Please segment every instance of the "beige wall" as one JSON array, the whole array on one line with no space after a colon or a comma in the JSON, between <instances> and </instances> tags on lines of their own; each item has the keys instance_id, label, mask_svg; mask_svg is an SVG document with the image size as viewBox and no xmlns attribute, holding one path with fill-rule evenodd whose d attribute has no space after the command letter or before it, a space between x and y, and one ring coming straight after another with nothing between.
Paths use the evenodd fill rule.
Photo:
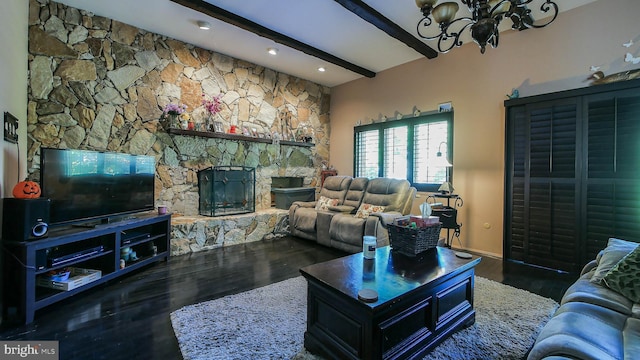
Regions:
<instances>
[{"instance_id":1,"label":"beige wall","mask_svg":"<svg viewBox=\"0 0 640 360\"><path fill-rule=\"evenodd\" d=\"M501 256L503 239L504 161L504 101L513 88L518 88L522 97L526 96L588 86L586 79L591 73L590 65L598 65L606 75L640 67L623 61L626 51L640 57L640 1L634 0L605 1L601 0L560 14L557 20L546 28L517 32L510 31L502 34L498 49L488 48L483 56L474 43L455 49L432 60L420 59L377 74L373 79L364 78L333 88L331 96L331 138L330 161L341 174L353 174L353 128L357 120L377 118L381 115L394 116L395 111L409 115L415 106L422 111L436 110L439 103L451 101L454 109L454 168L453 185L464 200L464 206L460 210L460 219L463 225L461 239L464 248ZM630 48L622 47L631 39L637 43ZM424 201L424 195L414 205Z\"/></svg>"},{"instance_id":2,"label":"beige wall","mask_svg":"<svg viewBox=\"0 0 640 360\"><path fill-rule=\"evenodd\" d=\"M20 142L20 152L15 144L4 141L2 136L0 148L2 152L0 159L0 198L12 196L11 191L20 178L26 173L26 129L27 87L27 37L28 1L22 0L3 0L0 15L0 65L0 118L4 124L4 112L8 111L20 120L18 131ZM3 267L2 259L0 257L0 307L2 307ZM0 229L2 224L2 208L0 204ZM0 323L4 322L1 314L0 314ZM20 163L20 175L18 171L18 163ZM20 153L20 160L17 158Z\"/></svg>"},{"instance_id":3,"label":"beige wall","mask_svg":"<svg viewBox=\"0 0 640 360\"><path fill-rule=\"evenodd\" d=\"M27 35L28 1L22 0L5 0L0 11L0 22L1 26L0 37L0 85L0 117L4 123L4 112L8 111L19 119L20 159L18 162L18 150L15 144L1 140L2 156L0 156L0 197L11 197L11 192L18 180L24 178L26 171L26 120L27 98ZM18 174L18 163L20 163L20 174Z\"/></svg>"}]
</instances>

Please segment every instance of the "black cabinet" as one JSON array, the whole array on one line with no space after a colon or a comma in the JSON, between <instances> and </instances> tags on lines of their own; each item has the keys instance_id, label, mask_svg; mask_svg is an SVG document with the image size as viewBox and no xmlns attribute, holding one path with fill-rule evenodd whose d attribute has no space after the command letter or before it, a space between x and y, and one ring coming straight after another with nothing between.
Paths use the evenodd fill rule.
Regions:
<instances>
[{"instance_id":1,"label":"black cabinet","mask_svg":"<svg viewBox=\"0 0 640 360\"><path fill-rule=\"evenodd\" d=\"M135 215L125 220L107 224L100 224L90 228L67 227L52 230L47 238L34 241L13 241L4 238L4 306L5 316L10 320L19 320L30 324L33 320L35 311L88 289L160 260L167 260L170 255L170 214L160 215L147 213ZM69 280L52 278L51 274L62 274L71 271Z\"/></svg>"},{"instance_id":2,"label":"black cabinet","mask_svg":"<svg viewBox=\"0 0 640 360\"><path fill-rule=\"evenodd\" d=\"M609 237L618 237L634 241L640 241L640 188L635 185L640 174L640 81L636 80L506 101L506 142L504 258L508 261L515 261L568 272L576 272L606 246Z\"/></svg>"}]
</instances>

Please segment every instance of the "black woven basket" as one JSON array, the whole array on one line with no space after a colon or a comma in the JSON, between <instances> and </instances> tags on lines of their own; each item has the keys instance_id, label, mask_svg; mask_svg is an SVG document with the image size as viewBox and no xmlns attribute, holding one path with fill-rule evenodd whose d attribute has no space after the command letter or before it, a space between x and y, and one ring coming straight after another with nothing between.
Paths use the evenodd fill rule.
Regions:
<instances>
[{"instance_id":1,"label":"black woven basket","mask_svg":"<svg viewBox=\"0 0 640 360\"><path fill-rule=\"evenodd\" d=\"M388 228L390 240L390 245L393 250L408 256L414 256L437 246L440 235L442 224L438 223L427 227L412 228L407 226L401 226L389 223Z\"/></svg>"}]
</instances>

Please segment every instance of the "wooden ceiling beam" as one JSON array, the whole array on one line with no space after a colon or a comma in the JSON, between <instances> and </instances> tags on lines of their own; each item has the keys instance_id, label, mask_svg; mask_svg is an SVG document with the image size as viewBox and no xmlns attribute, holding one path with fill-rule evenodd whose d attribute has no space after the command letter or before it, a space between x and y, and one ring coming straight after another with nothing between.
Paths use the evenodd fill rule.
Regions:
<instances>
[{"instance_id":1,"label":"wooden ceiling beam","mask_svg":"<svg viewBox=\"0 0 640 360\"><path fill-rule=\"evenodd\" d=\"M260 36L274 41L283 45L300 51L312 56L326 61L364 76L371 78L375 77L376 73L347 61L321 50L285 35L272 30L243 17L239 16L221 8L201 0L170 0L173 2L189 8L219 20L256 34Z\"/></svg>"},{"instance_id":2,"label":"wooden ceiling beam","mask_svg":"<svg viewBox=\"0 0 640 360\"><path fill-rule=\"evenodd\" d=\"M426 57L430 59L437 57L438 53L433 49L417 38L383 15L362 1L360 0L334 0L338 3L364 20L370 23L386 33L390 36L404 43Z\"/></svg>"}]
</instances>

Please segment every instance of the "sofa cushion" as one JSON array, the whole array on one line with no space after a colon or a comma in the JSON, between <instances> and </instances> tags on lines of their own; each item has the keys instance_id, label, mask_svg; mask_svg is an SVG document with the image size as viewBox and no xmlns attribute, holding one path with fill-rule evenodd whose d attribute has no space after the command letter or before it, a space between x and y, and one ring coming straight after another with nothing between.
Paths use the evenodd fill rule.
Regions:
<instances>
[{"instance_id":1,"label":"sofa cushion","mask_svg":"<svg viewBox=\"0 0 640 360\"><path fill-rule=\"evenodd\" d=\"M339 199L332 199L324 196L320 196L320 197L316 203L315 210L324 211L328 211L329 207L338 205L340 201Z\"/></svg>"},{"instance_id":2,"label":"sofa cushion","mask_svg":"<svg viewBox=\"0 0 640 360\"><path fill-rule=\"evenodd\" d=\"M355 215L355 217L360 218L367 218L370 214L375 213L380 213L384 212L385 208L384 206L362 203L358 209Z\"/></svg>"},{"instance_id":3,"label":"sofa cushion","mask_svg":"<svg viewBox=\"0 0 640 360\"><path fill-rule=\"evenodd\" d=\"M623 331L624 355L625 360L637 359L640 352L640 320L633 318L628 318Z\"/></svg>"},{"instance_id":4,"label":"sofa cushion","mask_svg":"<svg viewBox=\"0 0 640 360\"><path fill-rule=\"evenodd\" d=\"M363 198L361 202L369 204L385 206L385 211L389 212L394 211L401 212L404 208L406 197L409 193L410 184L406 179L375 178L370 180Z\"/></svg>"},{"instance_id":5,"label":"sofa cushion","mask_svg":"<svg viewBox=\"0 0 640 360\"><path fill-rule=\"evenodd\" d=\"M369 178L359 177L352 180L344 200L344 205L351 206L355 209L359 207L361 203L368 184L369 182Z\"/></svg>"},{"instance_id":6,"label":"sofa cushion","mask_svg":"<svg viewBox=\"0 0 640 360\"><path fill-rule=\"evenodd\" d=\"M637 248L627 255L614 266L610 271L606 273L603 279L606 286L619 293L636 303L640 303L640 247L635 247Z\"/></svg>"},{"instance_id":7,"label":"sofa cushion","mask_svg":"<svg viewBox=\"0 0 640 360\"><path fill-rule=\"evenodd\" d=\"M638 243L623 240L614 238L610 238L607 245L599 259L598 265L591 281L596 284L602 284L602 279L622 258L635 249L638 245Z\"/></svg>"},{"instance_id":8,"label":"sofa cushion","mask_svg":"<svg viewBox=\"0 0 640 360\"><path fill-rule=\"evenodd\" d=\"M300 207L296 211L296 215L293 220L289 220L294 222L289 225L298 230L309 233L315 232L316 228L317 211L313 208Z\"/></svg>"},{"instance_id":9,"label":"sofa cushion","mask_svg":"<svg viewBox=\"0 0 640 360\"><path fill-rule=\"evenodd\" d=\"M582 276L567 289L562 299L561 304L565 304L571 302L579 302L588 303L607 308L628 316L631 315L633 303L628 299L622 295L604 286L595 284L589 281L595 271L591 271Z\"/></svg>"},{"instance_id":10,"label":"sofa cushion","mask_svg":"<svg viewBox=\"0 0 640 360\"><path fill-rule=\"evenodd\" d=\"M577 302L573 302L562 305L554 316L545 326L540 333L528 357L529 360L535 360L542 359L548 356L564 356L574 359L615 360L623 359L624 354L622 332L627 320L627 316L600 306Z\"/></svg>"},{"instance_id":11,"label":"sofa cushion","mask_svg":"<svg viewBox=\"0 0 640 360\"><path fill-rule=\"evenodd\" d=\"M337 214L332 218L329 231L331 239L337 241L361 247L362 245L362 239L364 234L365 224L366 223L365 219L357 218L352 215L342 214Z\"/></svg>"},{"instance_id":12,"label":"sofa cushion","mask_svg":"<svg viewBox=\"0 0 640 360\"><path fill-rule=\"evenodd\" d=\"M326 178L320 191L319 196L324 196L328 198L334 199L338 199L340 206L343 202L352 180L351 176L331 176Z\"/></svg>"}]
</instances>

